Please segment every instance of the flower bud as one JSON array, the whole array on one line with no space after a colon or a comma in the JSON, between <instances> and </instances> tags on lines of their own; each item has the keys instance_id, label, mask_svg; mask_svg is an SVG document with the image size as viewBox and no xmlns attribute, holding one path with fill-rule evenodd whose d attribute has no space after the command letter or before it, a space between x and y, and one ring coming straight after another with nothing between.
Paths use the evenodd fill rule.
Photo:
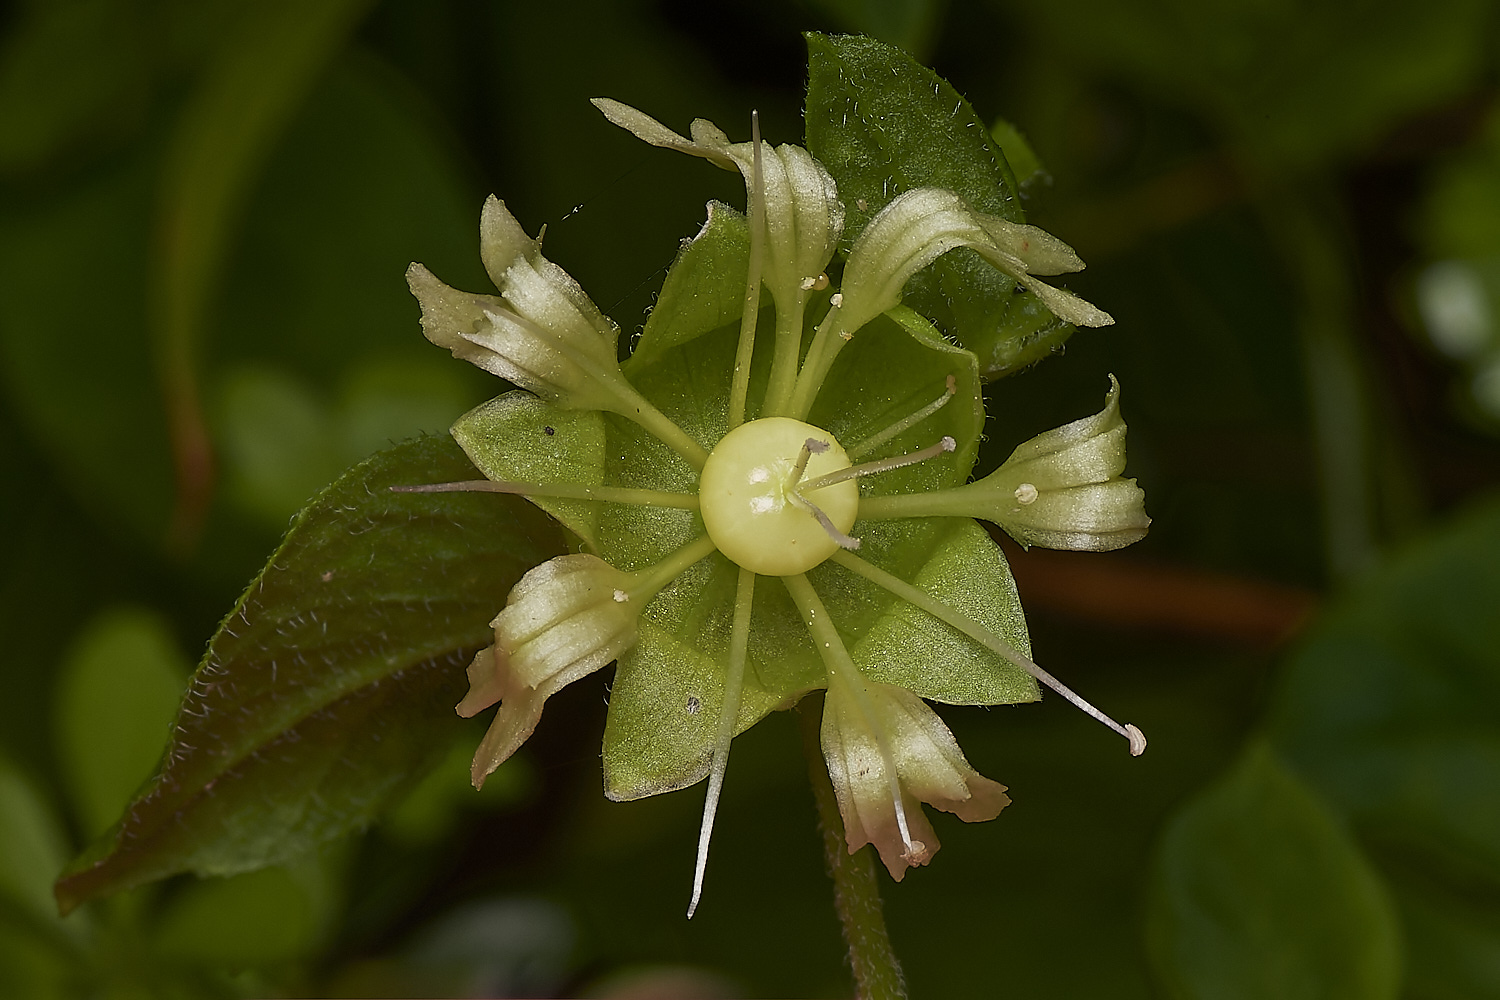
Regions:
<instances>
[{"instance_id":1,"label":"flower bud","mask_svg":"<svg viewBox=\"0 0 1500 1000\"><path fill-rule=\"evenodd\" d=\"M566 271L542 257L539 242L527 236L502 202L492 196L485 204L481 222L481 253L488 273L500 291L500 297L462 292L445 285L421 264L412 263L407 273L408 285L421 304L423 333L430 341L481 368L571 409L615 409L624 386L617 363L618 327L603 315Z\"/></svg>"},{"instance_id":2,"label":"flower bud","mask_svg":"<svg viewBox=\"0 0 1500 1000\"><path fill-rule=\"evenodd\" d=\"M843 278L841 328L851 334L876 316L898 304L906 280L944 254L959 247L970 247L999 269L1035 293L1059 318L1080 326L1101 326L1113 323L1112 317L1076 296L1035 279L1032 274L1054 274L1083 269L1083 263L1067 245L1034 226L1020 225L972 211L958 194L944 189L918 188L904 192L882 208L861 233L850 252Z\"/></svg>"},{"instance_id":3,"label":"flower bud","mask_svg":"<svg viewBox=\"0 0 1500 1000\"><path fill-rule=\"evenodd\" d=\"M969 764L944 722L919 697L902 688L860 679L848 682L837 680L828 687L821 729L822 747L843 820L850 854L867 843L873 843L894 879L900 881L908 867L926 864L941 846L921 808L922 801L971 823L992 820L1009 802L1005 787L978 774Z\"/></svg>"},{"instance_id":4,"label":"flower bud","mask_svg":"<svg viewBox=\"0 0 1500 1000\"><path fill-rule=\"evenodd\" d=\"M471 717L499 700L501 706L475 757L472 772L476 788L533 733L546 699L563 687L608 664L633 645L637 638L638 603L630 592L638 584L636 575L615 569L594 555L577 554L557 557L527 572L512 590L506 606L494 620L496 643L476 656L468 671L470 691L456 709L461 717Z\"/></svg>"},{"instance_id":5,"label":"flower bud","mask_svg":"<svg viewBox=\"0 0 1500 1000\"><path fill-rule=\"evenodd\" d=\"M998 524L1023 545L1037 544L1049 548L1101 551L1122 548L1144 537L1151 522L1144 509L1144 494L1133 479L1120 478L1126 462L1126 426L1119 412L1119 383L1113 376L1105 408L1099 413L1044 433L1018 446L1001 468L973 487L984 487L990 499L989 511L980 515Z\"/></svg>"},{"instance_id":6,"label":"flower bud","mask_svg":"<svg viewBox=\"0 0 1500 1000\"><path fill-rule=\"evenodd\" d=\"M833 176L803 147L787 144L777 147L762 142L761 164L767 256L763 279L781 312L792 311L793 303L823 271L831 259L842 231L844 211ZM707 120L695 120L691 126L692 140L683 137L638 110L604 97L592 101L609 120L651 144L699 156L727 169L739 169L745 180L750 203L757 198L753 183L755 162L754 143L730 143L724 132Z\"/></svg>"},{"instance_id":7,"label":"flower bud","mask_svg":"<svg viewBox=\"0 0 1500 1000\"><path fill-rule=\"evenodd\" d=\"M1122 548L1144 537L1151 522L1144 509L1144 494L1133 479L1120 478L1126 462L1125 445L1126 426L1119 412L1119 383L1111 375L1111 389L1102 412L1044 433L1018 446L1000 468L984 479L956 488L925 493L863 498L860 509L861 517L922 516L967 516L992 521L1024 546L1039 545L1049 548L1100 551Z\"/></svg>"}]
</instances>

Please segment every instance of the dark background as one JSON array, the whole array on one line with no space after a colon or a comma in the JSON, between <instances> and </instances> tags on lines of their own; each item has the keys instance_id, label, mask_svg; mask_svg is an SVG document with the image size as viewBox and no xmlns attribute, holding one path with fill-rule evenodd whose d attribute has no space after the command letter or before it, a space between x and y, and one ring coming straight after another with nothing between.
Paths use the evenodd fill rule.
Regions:
<instances>
[{"instance_id":1,"label":"dark background","mask_svg":"<svg viewBox=\"0 0 1500 1000\"><path fill-rule=\"evenodd\" d=\"M1500 131L1497 11L1481 0L1250 4L1153 0L1076 2L479 2L287 3L85 0L0 7L0 705L0 991L11 995L848 995L849 987L792 716L776 715L737 742L702 910L683 920L701 800L696 790L620 806L599 795L604 675L557 695L536 737L481 797L467 790L464 759L478 731L455 723L455 756L390 821L298 865L228 880L172 880L55 920L44 905L52 872L110 822L154 762L190 664L303 501L354 460L417 431L439 432L496 387L424 342L401 273L416 259L457 287L484 288L476 241L478 206L494 191L626 332L638 331L679 240L697 231L707 198L743 202L739 178L647 147L602 120L586 98L612 95L681 130L700 115L741 136L753 107L772 141L800 141L806 30L861 31L905 46L963 92L987 122L1005 118L1027 136L1045 171L1025 187L1028 218L1071 243L1091 266L1067 284L1117 317L1116 327L1075 334L1063 356L990 386L989 466L1035 433L1097 410L1110 372L1122 380L1131 459L1155 522L1145 542L1105 557L1035 552L1014 559L1040 662L1153 741L1144 758L1128 759L1115 736L1060 703L942 712L978 770L1007 784L1016 803L992 824L936 820L943 852L885 893L891 933L916 996L1212 996L1170 960L1174 923L1172 819L1267 734L1373 884L1400 935L1400 980L1308 996L1500 997L1500 769L1497 536L1500 463Z\"/></svg>"}]
</instances>

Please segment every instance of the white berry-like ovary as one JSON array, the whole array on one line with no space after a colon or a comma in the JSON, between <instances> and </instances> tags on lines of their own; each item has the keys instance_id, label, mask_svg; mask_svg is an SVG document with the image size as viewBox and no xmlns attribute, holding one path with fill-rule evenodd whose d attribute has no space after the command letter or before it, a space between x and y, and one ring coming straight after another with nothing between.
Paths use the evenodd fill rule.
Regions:
<instances>
[{"instance_id":1,"label":"white berry-like ovary","mask_svg":"<svg viewBox=\"0 0 1500 1000\"><path fill-rule=\"evenodd\" d=\"M709 536L724 555L737 564L756 573L777 576L801 574L825 561L839 546L806 506L795 500L794 469L808 439L828 444L826 450L812 454L799 481L801 485L851 465L844 450L829 432L792 418L770 417L745 423L722 438L707 460L700 479L700 510ZM847 534L857 516L859 489L854 478L805 493L806 499L820 508L839 531Z\"/></svg>"}]
</instances>

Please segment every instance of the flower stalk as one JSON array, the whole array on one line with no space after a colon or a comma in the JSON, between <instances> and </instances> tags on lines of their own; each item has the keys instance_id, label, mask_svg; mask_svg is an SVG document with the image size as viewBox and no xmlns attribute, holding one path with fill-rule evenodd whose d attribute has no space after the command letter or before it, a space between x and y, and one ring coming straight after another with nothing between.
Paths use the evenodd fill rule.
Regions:
<instances>
[{"instance_id":1,"label":"flower stalk","mask_svg":"<svg viewBox=\"0 0 1500 1000\"><path fill-rule=\"evenodd\" d=\"M803 749L828 871L834 884L834 903L848 951L858 1000L905 1000L907 994L902 969L889 939L874 862L870 850L848 851L839 805L823 757L820 742L820 699L815 693L798 706Z\"/></svg>"}]
</instances>

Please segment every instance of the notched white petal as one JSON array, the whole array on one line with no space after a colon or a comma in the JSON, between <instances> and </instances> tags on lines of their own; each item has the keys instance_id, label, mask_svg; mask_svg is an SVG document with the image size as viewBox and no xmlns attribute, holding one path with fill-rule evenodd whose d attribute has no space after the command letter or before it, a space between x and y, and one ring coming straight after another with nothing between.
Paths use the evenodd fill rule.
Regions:
<instances>
[{"instance_id":1,"label":"notched white petal","mask_svg":"<svg viewBox=\"0 0 1500 1000\"><path fill-rule=\"evenodd\" d=\"M529 737L537 723L546 699L563 687L610 663L636 642L638 621L635 606L615 598L634 584L634 575L615 569L594 555L579 554L557 557L527 572L512 590L505 607L493 622L497 643L478 654L468 670L470 691L456 709L461 716L470 717L499 700L500 708L474 759L472 774L476 787Z\"/></svg>"},{"instance_id":2,"label":"notched white petal","mask_svg":"<svg viewBox=\"0 0 1500 1000\"><path fill-rule=\"evenodd\" d=\"M705 158L726 169L738 169L734 161L726 152L727 138L724 133L711 123L699 118L692 125L693 139L685 138L643 112L610 98L595 98L590 101L608 120L652 145L676 150Z\"/></svg>"},{"instance_id":3,"label":"notched white petal","mask_svg":"<svg viewBox=\"0 0 1500 1000\"><path fill-rule=\"evenodd\" d=\"M861 233L850 252L843 279L840 322L842 329L852 332L899 303L905 282L914 274L954 248L989 243L989 238L956 193L940 188L917 188L902 193L882 208Z\"/></svg>"},{"instance_id":4,"label":"notched white petal","mask_svg":"<svg viewBox=\"0 0 1500 1000\"><path fill-rule=\"evenodd\" d=\"M500 291L500 297L463 292L445 285L421 264L412 264L407 273L408 285L423 307L422 326L427 338L460 358L570 409L606 409L615 407L626 390L617 363L618 327L596 307L579 285L564 270L542 256L539 243L527 235L502 202L491 195L481 215L481 251L487 271Z\"/></svg>"},{"instance_id":5,"label":"notched white petal","mask_svg":"<svg viewBox=\"0 0 1500 1000\"><path fill-rule=\"evenodd\" d=\"M781 310L790 310L802 290L802 280L819 275L831 260L843 228L844 212L833 177L805 148L789 144L776 147L763 142L761 148L761 176L767 244L764 280ZM752 142L730 143L726 134L714 124L699 118L692 123L690 141L638 110L607 98L597 98L592 101L608 119L651 144L705 158L722 167L740 170L746 182L749 200L754 200L755 151Z\"/></svg>"},{"instance_id":6,"label":"notched white petal","mask_svg":"<svg viewBox=\"0 0 1500 1000\"><path fill-rule=\"evenodd\" d=\"M843 683L829 686L821 730L822 747L843 820L850 854L872 842L895 880L900 881L908 867L926 864L941 844L921 808L922 801L971 823L993 819L1009 802L1005 787L978 774L968 762L945 724L919 697L899 687L865 681L859 694ZM882 742L893 760L902 801L899 812L892 792Z\"/></svg>"}]
</instances>

